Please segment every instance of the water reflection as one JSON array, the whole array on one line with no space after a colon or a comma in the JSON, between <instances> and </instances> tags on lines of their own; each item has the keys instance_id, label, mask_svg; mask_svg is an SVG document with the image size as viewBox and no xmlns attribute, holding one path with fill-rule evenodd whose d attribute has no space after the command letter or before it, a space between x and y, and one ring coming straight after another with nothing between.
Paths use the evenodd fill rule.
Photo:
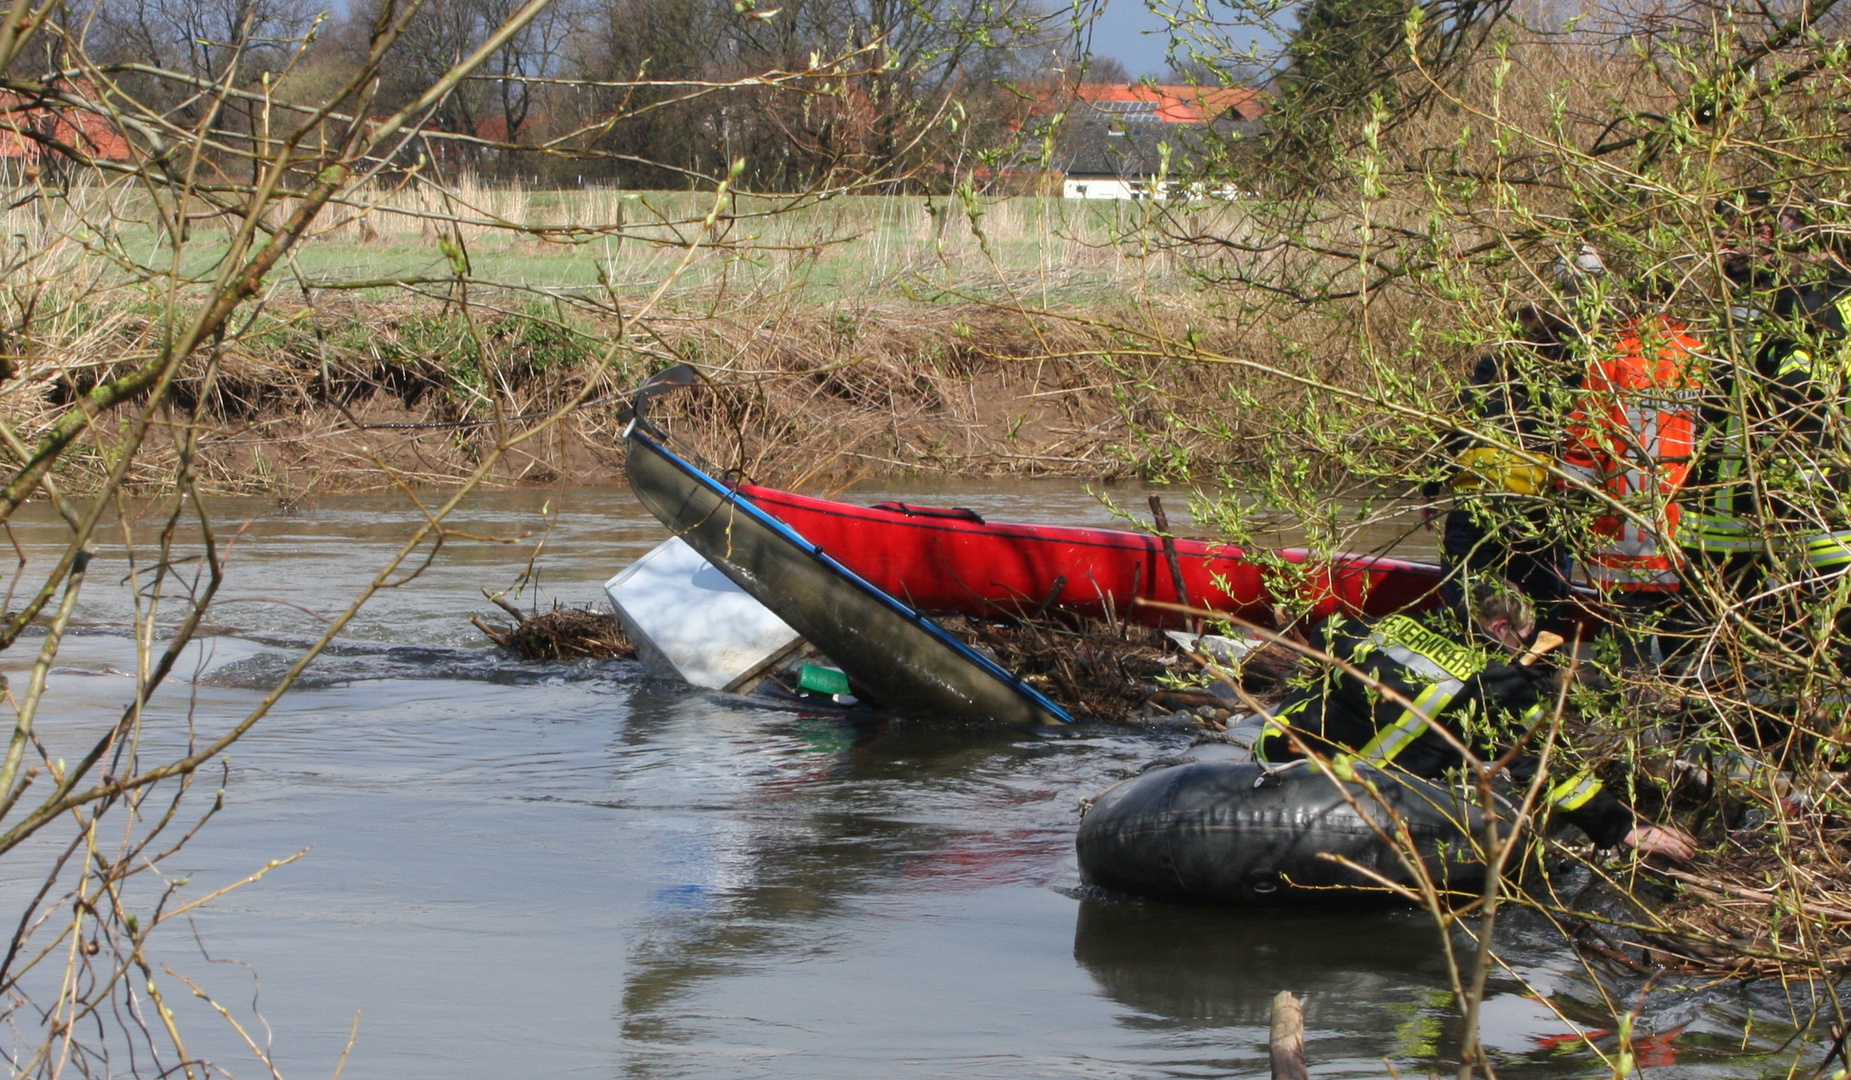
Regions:
<instances>
[{"instance_id":1,"label":"water reflection","mask_svg":"<svg viewBox=\"0 0 1851 1080\"><path fill-rule=\"evenodd\" d=\"M1338 1028L1376 1035L1397 1030L1405 1020L1400 1007L1446 986L1446 971L1429 921L1415 913L1374 913L1350 916L1308 915L1289 912L1228 910L1090 899L1080 902L1074 931L1073 957L1110 997L1135 1011L1145 1022L1263 1026L1269 1023L1272 998L1283 989L1303 997L1308 1029Z\"/></svg>"},{"instance_id":2,"label":"water reflection","mask_svg":"<svg viewBox=\"0 0 1851 1080\"><path fill-rule=\"evenodd\" d=\"M689 1006L709 983L800 957L823 962L840 946L830 924L859 919L869 898L888 893L1018 883L1033 867L1063 860L1070 837L1051 826L1011 825L997 817L1010 806L1047 801L1047 789L1022 789L1006 777L1045 749L1019 732L973 727L940 729L894 720L852 724L838 718L759 713L750 736L719 747L688 747L675 772L701 778L700 807L725 813L694 814L658 832L653 862L666 874L634 939L620 1000L624 1042L643 1051L698 1041L709 1018ZM613 751L625 759L679 740L686 701L641 692L632 699L631 720ZM645 1052L628 1071L650 1076L661 1063ZM647 781L655 799L669 800L658 776Z\"/></svg>"}]
</instances>

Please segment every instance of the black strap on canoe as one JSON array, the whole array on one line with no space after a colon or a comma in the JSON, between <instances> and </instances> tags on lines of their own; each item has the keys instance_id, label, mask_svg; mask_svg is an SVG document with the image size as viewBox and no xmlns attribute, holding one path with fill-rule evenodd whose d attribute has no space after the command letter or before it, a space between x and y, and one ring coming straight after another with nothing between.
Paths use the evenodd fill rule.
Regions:
<instances>
[{"instance_id":1,"label":"black strap on canoe","mask_svg":"<svg viewBox=\"0 0 1851 1080\"><path fill-rule=\"evenodd\" d=\"M921 507L898 502L887 502L873 505L873 509L915 517L950 519L968 521L980 525L985 524L984 518L971 509L959 507L947 508Z\"/></svg>"}]
</instances>

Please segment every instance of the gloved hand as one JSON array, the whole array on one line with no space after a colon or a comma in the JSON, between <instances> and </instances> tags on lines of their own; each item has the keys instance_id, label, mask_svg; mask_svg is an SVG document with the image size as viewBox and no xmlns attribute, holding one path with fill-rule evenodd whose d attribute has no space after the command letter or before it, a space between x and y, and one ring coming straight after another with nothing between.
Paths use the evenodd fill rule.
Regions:
<instances>
[{"instance_id":1,"label":"gloved hand","mask_svg":"<svg viewBox=\"0 0 1851 1080\"><path fill-rule=\"evenodd\" d=\"M1492 664L1483 669L1479 676L1489 700L1513 712L1520 714L1537 705L1541 698L1541 688L1549 680L1549 671L1544 668L1511 664Z\"/></svg>"}]
</instances>

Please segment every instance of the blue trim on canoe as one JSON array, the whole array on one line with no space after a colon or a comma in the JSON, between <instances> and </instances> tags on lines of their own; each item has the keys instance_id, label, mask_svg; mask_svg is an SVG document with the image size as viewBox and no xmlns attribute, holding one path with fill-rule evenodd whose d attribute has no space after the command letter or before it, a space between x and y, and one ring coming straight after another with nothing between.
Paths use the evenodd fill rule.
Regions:
<instances>
[{"instance_id":1,"label":"blue trim on canoe","mask_svg":"<svg viewBox=\"0 0 1851 1080\"><path fill-rule=\"evenodd\" d=\"M919 612L862 578L796 531L732 489L726 487L660 443L639 431L632 431L628 437L642 442L723 499L746 513L751 519L774 532L851 584L878 599L892 610L910 619L932 636L984 670L1000 679L1064 723L1075 723L1074 719L1061 707L1002 666L957 639Z\"/></svg>"}]
</instances>

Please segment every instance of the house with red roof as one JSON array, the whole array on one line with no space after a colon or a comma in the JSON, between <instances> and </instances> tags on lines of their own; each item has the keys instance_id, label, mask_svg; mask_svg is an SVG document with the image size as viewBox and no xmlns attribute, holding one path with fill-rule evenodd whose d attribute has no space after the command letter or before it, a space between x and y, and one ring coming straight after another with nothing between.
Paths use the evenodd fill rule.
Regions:
<instances>
[{"instance_id":1,"label":"house with red roof","mask_svg":"<svg viewBox=\"0 0 1851 1080\"><path fill-rule=\"evenodd\" d=\"M1074 101L1106 114L1170 124L1206 124L1257 120L1265 113L1265 99L1259 91L1247 88L1176 85L1139 84L1082 84L1068 88Z\"/></svg>"},{"instance_id":2,"label":"house with red roof","mask_svg":"<svg viewBox=\"0 0 1851 1080\"><path fill-rule=\"evenodd\" d=\"M1173 170L1180 166L1182 159L1212 139L1232 139L1258 133L1267 104L1262 92L1247 88L1141 84L1084 84L1063 86L1050 93L1031 110L1031 117L1058 124L1055 129L1053 169L1060 178L1062 196L1077 199L1136 199L1165 197L1158 187L1167 152Z\"/></svg>"},{"instance_id":3,"label":"house with red roof","mask_svg":"<svg viewBox=\"0 0 1851 1080\"><path fill-rule=\"evenodd\" d=\"M128 142L112 122L99 111L73 107L53 98L28 96L9 91L0 91L0 161L22 163L29 167L37 167L53 157L77 161L129 161L133 154ZM94 100L94 88L81 81L68 84L75 97Z\"/></svg>"}]
</instances>

